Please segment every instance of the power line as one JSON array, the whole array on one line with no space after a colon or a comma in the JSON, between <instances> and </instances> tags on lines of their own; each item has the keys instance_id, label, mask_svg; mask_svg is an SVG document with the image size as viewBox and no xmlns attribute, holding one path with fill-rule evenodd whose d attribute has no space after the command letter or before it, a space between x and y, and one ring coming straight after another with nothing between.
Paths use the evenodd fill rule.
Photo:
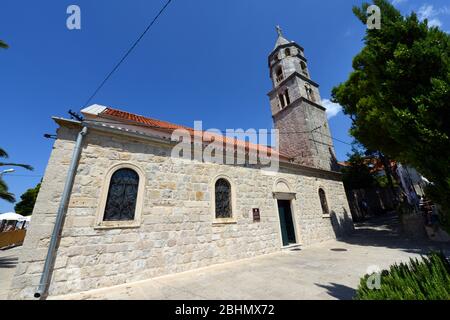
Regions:
<instances>
[{"instance_id":1,"label":"power line","mask_svg":"<svg viewBox=\"0 0 450 320\"><path fill-rule=\"evenodd\" d=\"M352 144L336 138L332 137L331 138L336 141L347 145L352 146Z\"/></svg>"},{"instance_id":2,"label":"power line","mask_svg":"<svg viewBox=\"0 0 450 320\"><path fill-rule=\"evenodd\" d=\"M112 70L105 78L89 98L84 105L86 108L88 105L96 95L102 88L110 78L136 47L146 34L151 28L173 0L168 0L151 22L143 32L119 61ZM322 125L308 131L293 131L287 132L279 131L279 134L288 134L311 133L316 132L324 125ZM328 137L336 141L348 145L352 144L328 135L321 132L318 132L320 134ZM101 121L89 120L89 121L101 123L119 124L123 124L123 122L113 122ZM155 128L166 129L158 126L147 125L147 126ZM226 131L221 130L221 134L226 134Z\"/></svg>"},{"instance_id":3,"label":"power line","mask_svg":"<svg viewBox=\"0 0 450 320\"><path fill-rule=\"evenodd\" d=\"M330 138L336 141L344 144L349 145L351 146L352 144L339 139L335 138L330 135L324 134L326 133L319 132L318 133L322 135Z\"/></svg>"},{"instance_id":4,"label":"power line","mask_svg":"<svg viewBox=\"0 0 450 320\"><path fill-rule=\"evenodd\" d=\"M115 72L130 54L135 48L145 35L151 28L172 1L173 0L168 0L166 3L143 32L128 50L125 54L119 61L112 70L105 78L86 102L84 106L85 107L89 106L88 105L109 79Z\"/></svg>"}]
</instances>

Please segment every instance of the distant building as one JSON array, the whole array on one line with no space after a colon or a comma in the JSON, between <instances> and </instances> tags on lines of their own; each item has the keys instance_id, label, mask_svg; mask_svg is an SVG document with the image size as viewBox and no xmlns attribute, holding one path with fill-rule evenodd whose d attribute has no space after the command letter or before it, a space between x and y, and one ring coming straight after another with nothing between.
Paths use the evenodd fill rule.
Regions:
<instances>
[{"instance_id":1,"label":"distant building","mask_svg":"<svg viewBox=\"0 0 450 320\"><path fill-rule=\"evenodd\" d=\"M407 196L409 203L413 204L419 201L415 198L418 196L424 197L424 190L430 182L424 177L415 169L411 167L405 165L399 164L396 171L403 193Z\"/></svg>"}]
</instances>

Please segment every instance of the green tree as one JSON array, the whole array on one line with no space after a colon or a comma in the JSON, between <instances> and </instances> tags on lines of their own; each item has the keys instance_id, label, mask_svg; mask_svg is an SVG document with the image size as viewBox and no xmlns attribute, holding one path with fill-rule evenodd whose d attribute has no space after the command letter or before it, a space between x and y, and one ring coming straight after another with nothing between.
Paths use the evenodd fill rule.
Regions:
<instances>
[{"instance_id":1,"label":"green tree","mask_svg":"<svg viewBox=\"0 0 450 320\"><path fill-rule=\"evenodd\" d=\"M21 201L16 204L15 207L15 212L24 216L28 216L32 214L38 194L40 189L41 183L40 183L34 188L29 189L22 195L21 196Z\"/></svg>"},{"instance_id":2,"label":"green tree","mask_svg":"<svg viewBox=\"0 0 450 320\"><path fill-rule=\"evenodd\" d=\"M348 155L347 166L345 166L341 169L343 182L347 190L362 189L369 188L375 186L376 182L374 176L371 172L371 169L368 165L365 157L363 153L355 148L353 148L352 153Z\"/></svg>"},{"instance_id":3,"label":"green tree","mask_svg":"<svg viewBox=\"0 0 450 320\"><path fill-rule=\"evenodd\" d=\"M414 12L404 17L387 0L374 0L374 4L381 8L381 29L367 30L364 40L365 45L360 53L353 59L353 70L347 81L334 88L332 93L334 101L342 105L345 113L352 118L351 134L368 149L381 151L385 156L414 167L433 183L432 197L450 216L450 121L450 87L450 36L436 27L429 27L427 19L421 23ZM354 14L365 24L367 20L366 10L369 4L365 3L360 7L353 7Z\"/></svg>"},{"instance_id":4,"label":"green tree","mask_svg":"<svg viewBox=\"0 0 450 320\"><path fill-rule=\"evenodd\" d=\"M9 48L9 47L4 41L0 40L0 48L4 48L5 49Z\"/></svg>"},{"instance_id":5,"label":"green tree","mask_svg":"<svg viewBox=\"0 0 450 320\"><path fill-rule=\"evenodd\" d=\"M13 203L15 202L15 198L13 194L9 192L9 189L6 183L3 179L1 173L0 176L0 199ZM4 162L0 162L0 172L2 171L2 167L7 166L13 166L20 167L24 168L28 170L32 170L34 169L30 166L25 164L21 164ZM8 158L8 155L5 150L4 150L0 148L0 158Z\"/></svg>"}]
</instances>

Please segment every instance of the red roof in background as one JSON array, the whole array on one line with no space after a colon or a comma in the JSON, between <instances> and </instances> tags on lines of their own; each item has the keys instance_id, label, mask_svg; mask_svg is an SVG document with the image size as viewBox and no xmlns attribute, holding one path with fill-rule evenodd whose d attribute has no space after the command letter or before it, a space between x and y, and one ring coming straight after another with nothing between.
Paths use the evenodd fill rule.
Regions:
<instances>
[{"instance_id":1,"label":"red roof in background","mask_svg":"<svg viewBox=\"0 0 450 320\"><path fill-rule=\"evenodd\" d=\"M364 163L368 165L372 169L369 171L374 172L378 172L383 171L385 170L384 165L380 159L379 158L371 157L367 157L364 159ZM342 161L337 163L341 166L346 167L347 167L351 165L348 161ZM391 168L395 168L397 164L398 163L394 160L390 160L390 164Z\"/></svg>"},{"instance_id":2,"label":"red roof in background","mask_svg":"<svg viewBox=\"0 0 450 320\"><path fill-rule=\"evenodd\" d=\"M350 166L349 162L345 161L338 161L338 165L345 167Z\"/></svg>"},{"instance_id":3,"label":"red roof in background","mask_svg":"<svg viewBox=\"0 0 450 320\"><path fill-rule=\"evenodd\" d=\"M167 132L171 132L177 129L183 129L189 131L193 135L197 132L192 128L171 123L138 115L108 107L102 112L98 116L109 119L117 119L131 122L130 124L150 127L155 130ZM269 155L273 154L278 154L280 158L289 159L289 156L284 155L270 147L264 146L265 145L254 144L241 140L229 138L222 135L218 135L203 131L203 141L211 142L217 139L221 140L224 143L234 144L235 148L237 146L245 147L246 151L250 149L264 152Z\"/></svg>"},{"instance_id":4,"label":"red roof in background","mask_svg":"<svg viewBox=\"0 0 450 320\"><path fill-rule=\"evenodd\" d=\"M377 159L371 159L371 163L373 164L373 170L371 171L376 171L376 172L385 170L385 167L381 159L375 158ZM397 166L397 162L395 160L391 160L388 162L390 162L389 164L391 168L395 168Z\"/></svg>"}]
</instances>

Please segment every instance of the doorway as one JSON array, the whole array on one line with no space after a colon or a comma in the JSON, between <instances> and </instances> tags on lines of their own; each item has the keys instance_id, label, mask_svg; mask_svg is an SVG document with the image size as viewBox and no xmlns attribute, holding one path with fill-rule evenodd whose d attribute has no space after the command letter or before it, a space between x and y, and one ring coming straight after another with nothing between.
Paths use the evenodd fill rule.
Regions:
<instances>
[{"instance_id":1,"label":"doorway","mask_svg":"<svg viewBox=\"0 0 450 320\"><path fill-rule=\"evenodd\" d=\"M278 204L278 209L279 213L280 223L282 239L283 246L287 246L291 244L297 244L296 240L295 231L292 214L291 205L291 200L277 200Z\"/></svg>"}]
</instances>

